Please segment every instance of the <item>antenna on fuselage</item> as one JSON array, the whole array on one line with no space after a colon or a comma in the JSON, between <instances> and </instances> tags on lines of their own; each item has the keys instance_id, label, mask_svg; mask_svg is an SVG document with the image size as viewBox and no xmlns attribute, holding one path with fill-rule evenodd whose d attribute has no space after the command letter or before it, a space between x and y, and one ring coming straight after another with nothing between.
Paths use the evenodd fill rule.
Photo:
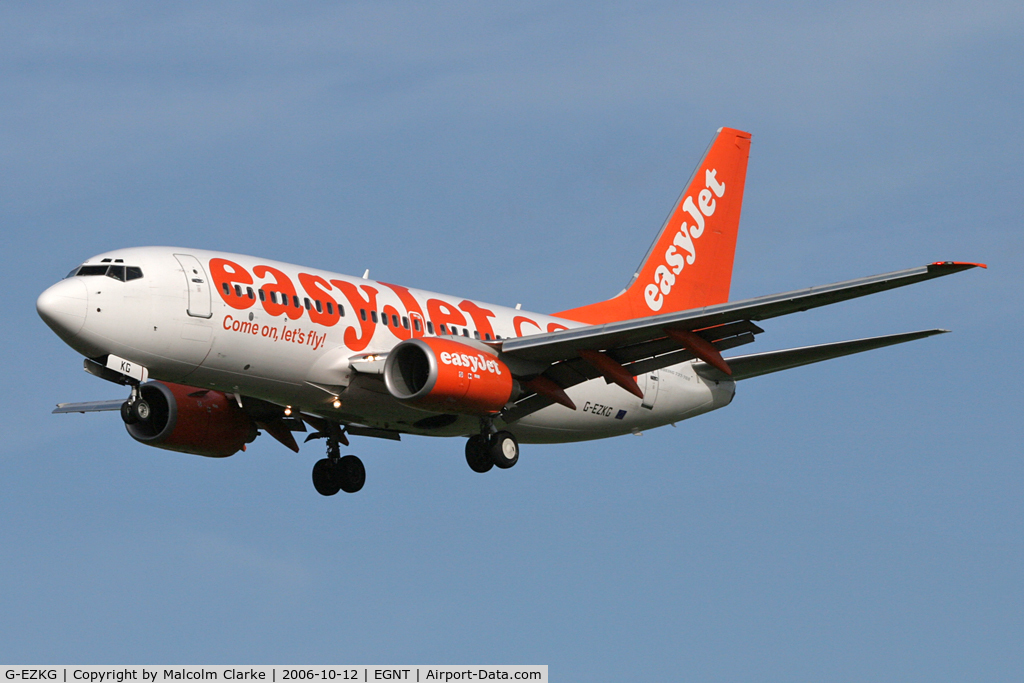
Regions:
<instances>
[{"instance_id":1,"label":"antenna on fuselage","mask_svg":"<svg viewBox=\"0 0 1024 683\"><path fill-rule=\"evenodd\" d=\"M369 275L369 269L366 269L362 277L362 279L368 279Z\"/></svg>"}]
</instances>

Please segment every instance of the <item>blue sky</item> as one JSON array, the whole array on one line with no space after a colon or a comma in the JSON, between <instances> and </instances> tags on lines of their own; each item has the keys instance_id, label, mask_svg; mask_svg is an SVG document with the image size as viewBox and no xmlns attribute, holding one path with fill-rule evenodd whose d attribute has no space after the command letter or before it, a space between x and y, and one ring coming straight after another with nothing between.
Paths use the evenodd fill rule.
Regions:
<instances>
[{"instance_id":1,"label":"blue sky","mask_svg":"<svg viewBox=\"0 0 1024 683\"><path fill-rule=\"evenodd\" d=\"M84 4L7 3L0 10L0 193L6 306L5 438L0 446L0 661L66 663L549 663L552 680L1011 680L1024 676L1024 477L1021 372L1024 6L1017 2L798 4L716 3L544 4L200 3L165 6L96 2ZM480 476L465 467L461 440L353 441L369 473L362 493L325 499L313 493L308 474L320 446L294 454L263 437L245 453L221 462L148 448L130 440L116 414L51 416L56 401L118 398L121 390L82 373L80 359L36 317L36 295L89 255L126 245L165 244L237 251L492 301L552 312L608 297L624 286L717 127L748 129L754 137L731 296L737 299L948 260L987 261L989 268L769 322L753 351L935 327L953 334L743 382L731 407L673 427L591 444L526 447L514 470Z\"/></svg>"}]
</instances>

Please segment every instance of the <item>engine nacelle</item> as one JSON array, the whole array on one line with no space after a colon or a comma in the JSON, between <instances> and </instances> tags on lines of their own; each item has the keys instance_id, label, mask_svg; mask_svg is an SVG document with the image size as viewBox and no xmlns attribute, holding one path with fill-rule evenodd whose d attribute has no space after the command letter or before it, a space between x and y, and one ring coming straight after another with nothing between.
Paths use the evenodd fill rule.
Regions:
<instances>
[{"instance_id":1,"label":"engine nacelle","mask_svg":"<svg viewBox=\"0 0 1024 683\"><path fill-rule=\"evenodd\" d=\"M391 395L409 405L429 411L475 415L488 415L498 412L511 398L514 385L511 372L488 347L480 348L452 340L431 337L409 339L398 344L389 353L384 366L384 380Z\"/></svg>"},{"instance_id":2,"label":"engine nacelle","mask_svg":"<svg viewBox=\"0 0 1024 683\"><path fill-rule=\"evenodd\" d=\"M239 451L257 435L256 426L246 413L231 398L220 392L153 380L140 387L141 396L150 406L151 414L148 420L126 425L128 433L137 441L150 446L209 457L228 457Z\"/></svg>"}]
</instances>

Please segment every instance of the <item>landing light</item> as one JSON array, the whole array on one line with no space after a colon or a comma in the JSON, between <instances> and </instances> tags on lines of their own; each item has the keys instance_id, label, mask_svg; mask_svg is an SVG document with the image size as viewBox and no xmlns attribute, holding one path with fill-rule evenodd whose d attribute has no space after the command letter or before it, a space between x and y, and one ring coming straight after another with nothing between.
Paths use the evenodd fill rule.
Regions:
<instances>
[{"instance_id":1,"label":"landing light","mask_svg":"<svg viewBox=\"0 0 1024 683\"><path fill-rule=\"evenodd\" d=\"M287 416L291 416L292 414L292 410L291 406L286 406L284 410L284 415Z\"/></svg>"},{"instance_id":2,"label":"landing light","mask_svg":"<svg viewBox=\"0 0 1024 683\"><path fill-rule=\"evenodd\" d=\"M335 397L332 404L335 409L339 409L340 408L342 404L340 400L336 398Z\"/></svg>"}]
</instances>

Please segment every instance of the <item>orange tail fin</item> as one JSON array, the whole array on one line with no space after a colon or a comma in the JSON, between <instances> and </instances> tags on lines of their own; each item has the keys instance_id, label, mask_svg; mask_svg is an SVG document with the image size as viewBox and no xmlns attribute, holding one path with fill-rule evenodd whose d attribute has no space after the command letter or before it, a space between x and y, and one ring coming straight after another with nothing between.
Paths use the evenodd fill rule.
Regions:
<instances>
[{"instance_id":1,"label":"orange tail fin","mask_svg":"<svg viewBox=\"0 0 1024 683\"><path fill-rule=\"evenodd\" d=\"M712 142L632 280L624 291L612 299L554 314L560 317L591 324L642 317L722 303L728 301L750 144L750 133L722 127Z\"/></svg>"}]
</instances>

